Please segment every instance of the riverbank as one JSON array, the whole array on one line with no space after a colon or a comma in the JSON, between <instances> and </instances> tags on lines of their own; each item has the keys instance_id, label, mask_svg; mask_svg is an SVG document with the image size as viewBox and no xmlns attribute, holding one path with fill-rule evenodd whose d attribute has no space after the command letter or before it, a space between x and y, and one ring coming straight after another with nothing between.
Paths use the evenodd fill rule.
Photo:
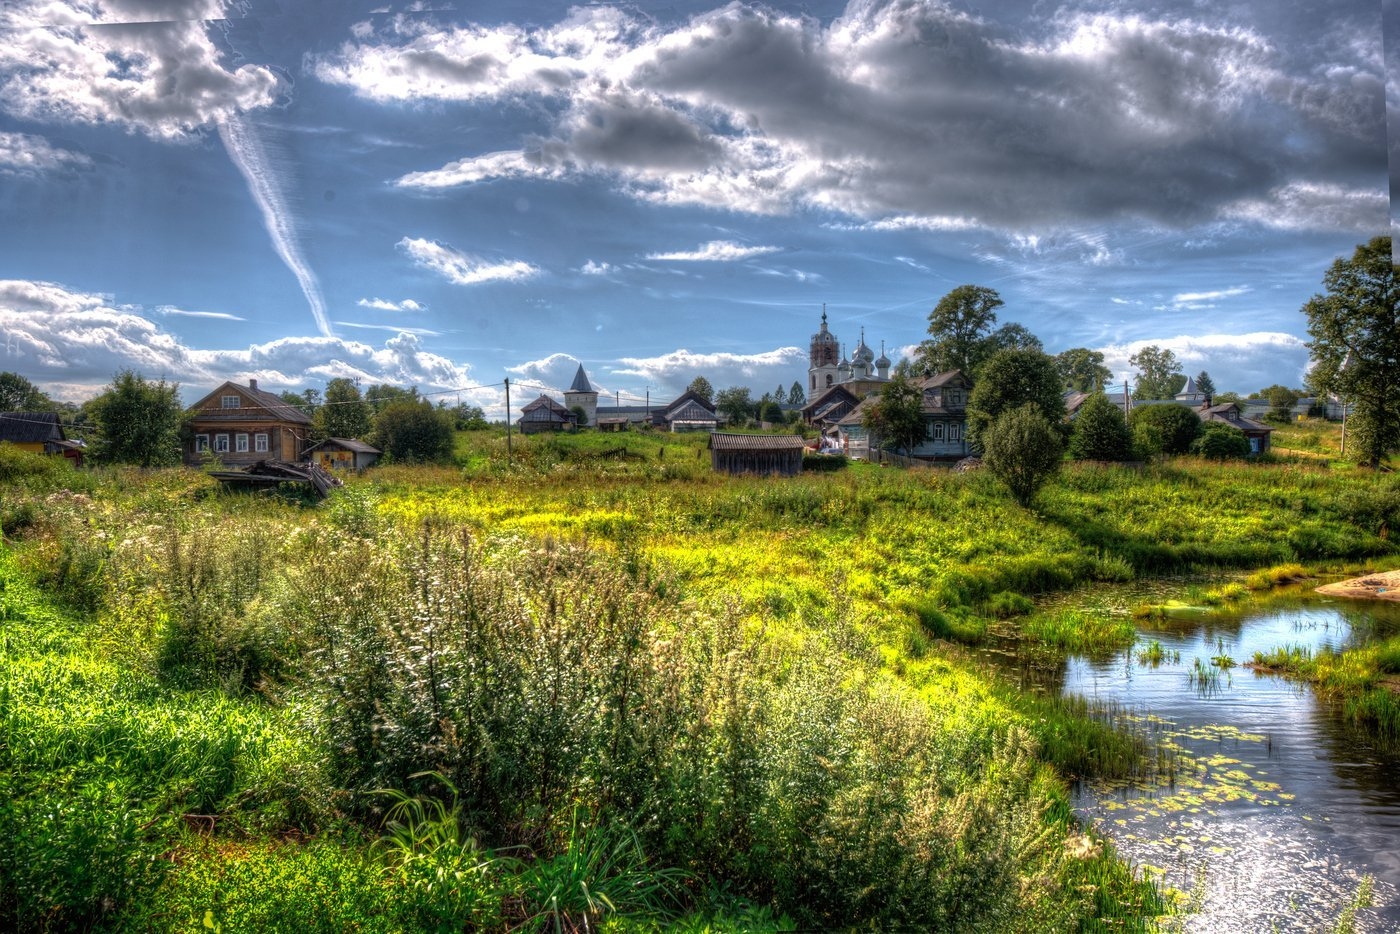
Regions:
<instances>
[{"instance_id":1,"label":"riverbank","mask_svg":"<svg viewBox=\"0 0 1400 934\"><path fill-rule=\"evenodd\" d=\"M1370 599L1400 602L1400 569L1366 575L1317 587L1316 592L1322 595L1344 597L1354 599Z\"/></svg>"}]
</instances>

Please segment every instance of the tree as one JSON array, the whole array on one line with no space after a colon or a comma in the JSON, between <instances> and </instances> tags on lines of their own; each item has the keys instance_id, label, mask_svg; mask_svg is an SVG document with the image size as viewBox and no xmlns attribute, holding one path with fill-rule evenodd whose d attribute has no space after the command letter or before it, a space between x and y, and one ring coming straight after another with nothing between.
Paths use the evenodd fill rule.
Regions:
<instances>
[{"instance_id":1,"label":"tree","mask_svg":"<svg viewBox=\"0 0 1400 934\"><path fill-rule=\"evenodd\" d=\"M771 424L780 424L785 423L785 419L781 404L770 395L766 393L757 406L757 416L759 421Z\"/></svg>"},{"instance_id":2,"label":"tree","mask_svg":"<svg viewBox=\"0 0 1400 934\"><path fill-rule=\"evenodd\" d=\"M1185 454L1201 430L1201 418L1190 408L1176 403L1134 407L1129 421L1135 444L1144 456Z\"/></svg>"},{"instance_id":3,"label":"tree","mask_svg":"<svg viewBox=\"0 0 1400 934\"><path fill-rule=\"evenodd\" d=\"M1032 403L1002 412L984 431L983 463L990 472L1005 484L1021 506L1028 507L1039 489L1059 470L1062 454L1060 436L1055 425Z\"/></svg>"},{"instance_id":4,"label":"tree","mask_svg":"<svg viewBox=\"0 0 1400 934\"><path fill-rule=\"evenodd\" d=\"M805 393L801 384L799 381L794 381L787 393L787 404L791 407L800 407L806 404L806 400Z\"/></svg>"},{"instance_id":5,"label":"tree","mask_svg":"<svg viewBox=\"0 0 1400 934\"><path fill-rule=\"evenodd\" d=\"M1393 262L1391 237L1377 237L1357 247L1350 259L1338 258L1323 276L1325 294L1316 295L1305 304L1312 361L1310 380L1320 393L1332 394L1351 407L1347 425L1347 440L1363 462L1376 469L1384 456L1400 447L1400 275L1400 267Z\"/></svg>"},{"instance_id":6,"label":"tree","mask_svg":"<svg viewBox=\"0 0 1400 934\"><path fill-rule=\"evenodd\" d=\"M1139 376L1132 395L1134 400L1157 400L1173 398L1186 382L1175 354L1169 349L1164 349L1154 345L1147 345L1129 358L1129 363L1137 369Z\"/></svg>"},{"instance_id":7,"label":"tree","mask_svg":"<svg viewBox=\"0 0 1400 934\"><path fill-rule=\"evenodd\" d=\"M282 400L302 411L306 415L314 417L316 408L321 404L319 391L309 387L300 393L289 391L284 391L278 395Z\"/></svg>"},{"instance_id":8,"label":"tree","mask_svg":"<svg viewBox=\"0 0 1400 934\"><path fill-rule=\"evenodd\" d=\"M703 376L701 375L694 378L686 389L693 393L708 403L713 401L714 390L712 384Z\"/></svg>"},{"instance_id":9,"label":"tree","mask_svg":"<svg viewBox=\"0 0 1400 934\"><path fill-rule=\"evenodd\" d=\"M1291 420L1292 408L1301 397L1301 393L1284 385L1274 384L1260 391L1260 397L1267 399L1271 407L1269 417L1276 420L1286 421Z\"/></svg>"},{"instance_id":10,"label":"tree","mask_svg":"<svg viewBox=\"0 0 1400 934\"><path fill-rule=\"evenodd\" d=\"M1010 322L998 328L987 337L984 347L985 355L989 356L1001 350L1012 349L1043 351L1043 342L1027 328L1017 322Z\"/></svg>"},{"instance_id":11,"label":"tree","mask_svg":"<svg viewBox=\"0 0 1400 934\"><path fill-rule=\"evenodd\" d=\"M977 285L962 285L952 290L941 299L930 313L928 328L929 338L918 347L916 367L925 374L929 374L958 369L971 378L990 354L987 342L997 319L995 310L1005 304L995 290Z\"/></svg>"},{"instance_id":12,"label":"tree","mask_svg":"<svg viewBox=\"0 0 1400 934\"><path fill-rule=\"evenodd\" d=\"M52 411L55 407L53 400L25 377L16 372L0 372L0 412L31 412Z\"/></svg>"},{"instance_id":13,"label":"tree","mask_svg":"<svg viewBox=\"0 0 1400 934\"><path fill-rule=\"evenodd\" d=\"M1128 459L1131 453L1132 437L1122 410L1110 401L1103 392L1095 392L1080 407L1073 422L1068 448L1069 457L1079 460L1120 461Z\"/></svg>"},{"instance_id":14,"label":"tree","mask_svg":"<svg viewBox=\"0 0 1400 934\"><path fill-rule=\"evenodd\" d=\"M1054 426L1063 420L1065 412L1059 374L1052 358L1042 352L1031 350L1004 350L995 354L983 366L968 401L967 418L969 439L977 446L982 431L1003 413L1027 404L1033 404L1044 418Z\"/></svg>"},{"instance_id":15,"label":"tree","mask_svg":"<svg viewBox=\"0 0 1400 934\"><path fill-rule=\"evenodd\" d=\"M1190 452L1200 456L1215 459L1222 459L1236 457L1247 457L1250 453L1250 442L1241 430L1221 422L1211 422L1204 425L1199 436L1191 445Z\"/></svg>"},{"instance_id":16,"label":"tree","mask_svg":"<svg viewBox=\"0 0 1400 934\"><path fill-rule=\"evenodd\" d=\"M1217 405L1228 403L1240 403L1245 400L1237 393L1233 392L1225 392L1213 396L1213 403Z\"/></svg>"},{"instance_id":17,"label":"tree","mask_svg":"<svg viewBox=\"0 0 1400 934\"><path fill-rule=\"evenodd\" d=\"M923 393L920 387L901 374L896 374L885 384L878 397L866 405L862 424L874 436L893 445L907 456L912 448L926 440L928 426L922 410Z\"/></svg>"},{"instance_id":18,"label":"tree","mask_svg":"<svg viewBox=\"0 0 1400 934\"><path fill-rule=\"evenodd\" d=\"M754 409L754 404L751 398L751 390L746 387L731 387L718 391L715 402L717 412L724 415L731 424L740 424L750 417Z\"/></svg>"},{"instance_id":19,"label":"tree","mask_svg":"<svg viewBox=\"0 0 1400 934\"><path fill-rule=\"evenodd\" d=\"M351 379L341 377L333 379L327 384L323 403L315 412L313 423L315 433L321 437L331 437L349 439L361 439L369 433L371 426L371 406L362 398L359 388Z\"/></svg>"},{"instance_id":20,"label":"tree","mask_svg":"<svg viewBox=\"0 0 1400 934\"><path fill-rule=\"evenodd\" d=\"M364 398L376 416L387 406L393 403L406 401L413 402L420 398L416 386L408 389L386 384L376 384L368 388L364 394Z\"/></svg>"},{"instance_id":21,"label":"tree","mask_svg":"<svg viewBox=\"0 0 1400 934\"><path fill-rule=\"evenodd\" d=\"M1092 392L1095 388L1105 390L1112 378L1112 372L1104 364L1104 353L1081 347L1069 349L1056 355L1054 360L1064 386L1079 392Z\"/></svg>"},{"instance_id":22,"label":"tree","mask_svg":"<svg viewBox=\"0 0 1400 934\"><path fill-rule=\"evenodd\" d=\"M455 421L455 428L460 431L473 431L484 430L489 426L482 407L461 403L449 409Z\"/></svg>"},{"instance_id":23,"label":"tree","mask_svg":"<svg viewBox=\"0 0 1400 934\"><path fill-rule=\"evenodd\" d=\"M1195 377L1195 382L1197 390L1208 398L1214 398L1216 388L1212 378L1209 375L1207 371L1203 370Z\"/></svg>"},{"instance_id":24,"label":"tree","mask_svg":"<svg viewBox=\"0 0 1400 934\"><path fill-rule=\"evenodd\" d=\"M131 370L123 370L116 375L109 387L87 404L86 415L96 426L97 436L92 443L92 457L96 462L110 464L130 464L146 468L177 465L180 461L180 431L184 413L178 394L178 384L161 381L153 383Z\"/></svg>"},{"instance_id":25,"label":"tree","mask_svg":"<svg viewBox=\"0 0 1400 934\"><path fill-rule=\"evenodd\" d=\"M375 418L370 441L392 460L407 463L447 461L452 455L454 447L454 430L451 415L436 409L426 400L400 400L386 404Z\"/></svg>"}]
</instances>

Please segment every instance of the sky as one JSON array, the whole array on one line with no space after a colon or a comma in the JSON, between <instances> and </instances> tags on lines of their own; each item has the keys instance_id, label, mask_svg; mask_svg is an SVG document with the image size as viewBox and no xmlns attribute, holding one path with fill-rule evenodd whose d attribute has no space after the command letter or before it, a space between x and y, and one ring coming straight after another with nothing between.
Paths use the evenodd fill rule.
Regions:
<instances>
[{"instance_id":1,"label":"sky","mask_svg":"<svg viewBox=\"0 0 1400 934\"><path fill-rule=\"evenodd\" d=\"M775 2L468 2L384 5L346 0L5 0L0 22L0 370L18 371L59 399L89 399L123 369L178 383L190 402L228 378L295 392L340 377L406 386L503 415L503 380L511 380L513 407L569 385L580 362L599 391L623 404L672 399L696 376L760 393L806 379L808 343L823 314L848 348L861 339L897 360L926 336L928 311L958 284L990 286L1005 300L998 320L1026 325L1052 353L1077 346L1102 350L1116 381L1134 378L1127 357L1149 343L1174 350L1188 374L1209 370L1219 391L1301 384L1307 363L1305 304L1333 260L1392 228L1400 168L1400 0L1077 0Z\"/></svg>"}]
</instances>

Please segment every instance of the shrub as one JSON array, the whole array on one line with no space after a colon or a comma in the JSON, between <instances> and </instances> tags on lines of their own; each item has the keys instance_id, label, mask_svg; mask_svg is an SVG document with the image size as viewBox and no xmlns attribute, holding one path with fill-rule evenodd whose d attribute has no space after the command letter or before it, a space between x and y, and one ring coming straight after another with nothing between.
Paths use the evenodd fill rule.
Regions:
<instances>
[{"instance_id":1,"label":"shrub","mask_svg":"<svg viewBox=\"0 0 1400 934\"><path fill-rule=\"evenodd\" d=\"M1132 437L1121 409L1109 401L1106 395L1100 392L1090 396L1079 409L1072 424L1068 450L1070 457L1079 460L1114 461L1126 460L1130 456Z\"/></svg>"},{"instance_id":2,"label":"shrub","mask_svg":"<svg viewBox=\"0 0 1400 934\"><path fill-rule=\"evenodd\" d=\"M1057 431L1035 406L1029 404L1005 413L994 420L982 436L984 466L1006 486L1020 505L1028 507L1038 490L1059 470L1062 448Z\"/></svg>"},{"instance_id":3,"label":"shrub","mask_svg":"<svg viewBox=\"0 0 1400 934\"><path fill-rule=\"evenodd\" d=\"M1172 404L1135 406L1129 419L1134 443L1144 455L1174 455L1187 453L1192 443L1201 433L1202 421L1193 410L1185 406Z\"/></svg>"},{"instance_id":4,"label":"shrub","mask_svg":"<svg viewBox=\"0 0 1400 934\"><path fill-rule=\"evenodd\" d=\"M1191 453L1204 457L1214 459L1241 458L1250 455L1250 443L1242 430L1220 422L1210 422L1203 426L1200 434L1191 445Z\"/></svg>"}]
</instances>

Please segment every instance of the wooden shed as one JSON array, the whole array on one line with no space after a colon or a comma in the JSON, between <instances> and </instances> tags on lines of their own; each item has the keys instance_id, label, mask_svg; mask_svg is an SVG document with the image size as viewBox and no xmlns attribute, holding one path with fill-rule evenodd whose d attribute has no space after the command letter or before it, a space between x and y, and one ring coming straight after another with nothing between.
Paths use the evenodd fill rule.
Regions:
<instances>
[{"instance_id":1,"label":"wooden shed","mask_svg":"<svg viewBox=\"0 0 1400 934\"><path fill-rule=\"evenodd\" d=\"M762 476L774 475L795 476L801 473L805 442L801 437L794 435L756 435L713 433L709 440L713 469L735 475L750 474Z\"/></svg>"},{"instance_id":2,"label":"wooden shed","mask_svg":"<svg viewBox=\"0 0 1400 934\"><path fill-rule=\"evenodd\" d=\"M328 470L363 470L375 463L382 452L369 444L354 439L328 438L307 449L302 458L315 463Z\"/></svg>"}]
</instances>

